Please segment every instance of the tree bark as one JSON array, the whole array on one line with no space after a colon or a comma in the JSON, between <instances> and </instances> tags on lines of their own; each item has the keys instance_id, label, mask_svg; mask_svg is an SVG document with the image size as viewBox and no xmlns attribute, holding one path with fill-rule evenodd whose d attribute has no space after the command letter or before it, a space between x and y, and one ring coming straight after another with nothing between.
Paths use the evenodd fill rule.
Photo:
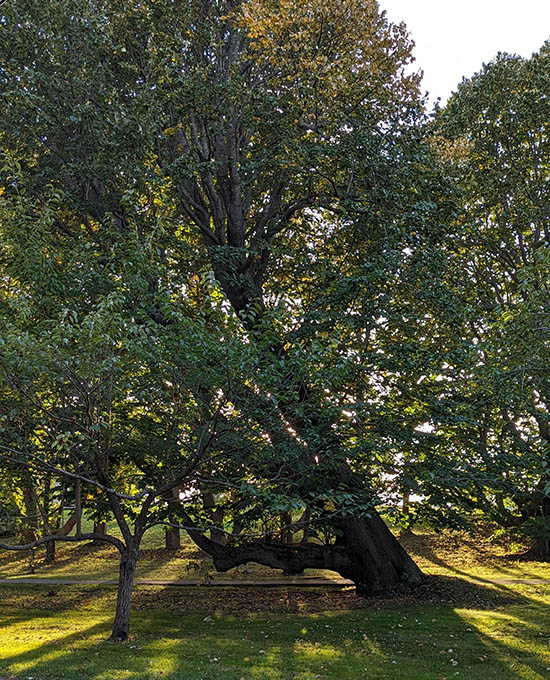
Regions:
<instances>
[{"instance_id":1,"label":"tree bark","mask_svg":"<svg viewBox=\"0 0 550 680\"><path fill-rule=\"evenodd\" d=\"M104 535L106 532L106 522L94 522L93 533L98 534ZM102 546L103 542L99 539L95 539L92 541L92 545L97 546Z\"/></svg>"},{"instance_id":2,"label":"tree bark","mask_svg":"<svg viewBox=\"0 0 550 680\"><path fill-rule=\"evenodd\" d=\"M422 573L391 533L373 508L370 518L358 517L343 518L339 520L339 526L349 559L354 567L341 566L340 551L330 553L327 546L327 554L332 554L333 566L325 566L355 581L357 592L366 593L390 590L404 583L411 585L421 583ZM263 281L266 270L269 249L264 247L261 257L251 257L242 252L239 263L232 260L230 267L217 251L211 251L210 258L215 277L233 308L252 338L261 330L266 308L264 302ZM305 422L299 407L308 400L312 406L316 402L319 409L323 409L323 395L316 394L316 390L298 378L295 385L295 397L290 397L289 401L279 400L279 409L285 420L297 433L307 439L307 432L315 422ZM231 227L219 242L241 250L246 244L247 228L244 211L238 219L232 219L226 205L227 219L220 222ZM336 468L328 481L328 488L337 488L340 483L345 482L352 486L355 476L348 464L344 463ZM338 438L331 426L320 417L317 422L319 441L334 441L334 449L338 450ZM274 339L270 350L273 358L279 361L285 357L286 351L281 341ZM208 226L203 232L206 247L213 244ZM224 545L211 551L205 548L211 554L221 556ZM271 207L275 213L281 208L277 201ZM298 565L293 564L291 568L294 573ZM280 219L289 219L281 215L274 215ZM304 460L305 465L312 463Z\"/></svg>"},{"instance_id":3,"label":"tree bark","mask_svg":"<svg viewBox=\"0 0 550 680\"><path fill-rule=\"evenodd\" d=\"M550 561L550 539L546 530L545 534L537 537L533 546L529 549L525 555L526 559L531 559L539 561ZM545 495L542 499L536 516L544 519L547 528L550 526L550 497ZM539 482L537 491L544 494L544 489L549 480L546 476Z\"/></svg>"},{"instance_id":4,"label":"tree bark","mask_svg":"<svg viewBox=\"0 0 550 680\"><path fill-rule=\"evenodd\" d=\"M180 550L181 548L180 532L179 528L170 526L165 526L165 550ZM179 487L176 486L167 491L165 495L165 498L168 503L172 505L181 503L179 496L180 491ZM178 522L178 516L176 515L169 516L169 521L176 523Z\"/></svg>"},{"instance_id":5,"label":"tree bark","mask_svg":"<svg viewBox=\"0 0 550 680\"><path fill-rule=\"evenodd\" d=\"M302 542L306 543L310 540L311 534L310 517L311 513L309 508L306 508L302 516L298 521L295 528L299 531L301 528L302 532Z\"/></svg>"},{"instance_id":6,"label":"tree bark","mask_svg":"<svg viewBox=\"0 0 550 680\"><path fill-rule=\"evenodd\" d=\"M46 535L50 534L52 525L50 520L51 482L51 473L47 473L44 482L44 488L42 508L44 527L44 534ZM56 550L55 541L45 543L45 563L47 564L55 562Z\"/></svg>"},{"instance_id":7,"label":"tree bark","mask_svg":"<svg viewBox=\"0 0 550 680\"><path fill-rule=\"evenodd\" d=\"M93 533L102 534L103 536L106 532L106 523L104 522L94 522L93 531Z\"/></svg>"},{"instance_id":8,"label":"tree bark","mask_svg":"<svg viewBox=\"0 0 550 680\"><path fill-rule=\"evenodd\" d=\"M111 637L113 641L123 641L128 638L130 623L131 594L133 588L135 572L138 554L136 549L132 548L124 551L121 555L119 567L119 577L115 617Z\"/></svg>"},{"instance_id":9,"label":"tree bark","mask_svg":"<svg viewBox=\"0 0 550 680\"><path fill-rule=\"evenodd\" d=\"M402 506L402 511L403 515L407 516L410 510L410 493L408 490L403 491Z\"/></svg>"},{"instance_id":10,"label":"tree bark","mask_svg":"<svg viewBox=\"0 0 550 680\"><path fill-rule=\"evenodd\" d=\"M550 540L543 538L539 538L535 540L534 545L525 552L522 556L523 559L531 560L536 561L546 561L550 562Z\"/></svg>"},{"instance_id":11,"label":"tree bark","mask_svg":"<svg viewBox=\"0 0 550 680\"><path fill-rule=\"evenodd\" d=\"M292 516L290 512L285 511L280 513L279 519L281 528L280 533L281 542L290 544L293 543L293 531L291 526L292 522Z\"/></svg>"},{"instance_id":12,"label":"tree bark","mask_svg":"<svg viewBox=\"0 0 550 680\"><path fill-rule=\"evenodd\" d=\"M69 534L76 525L77 518L74 512L68 519L64 525L56 531L56 534L65 536Z\"/></svg>"},{"instance_id":13,"label":"tree bark","mask_svg":"<svg viewBox=\"0 0 550 680\"><path fill-rule=\"evenodd\" d=\"M188 531L191 538L199 547L212 556L215 569L222 572L249 562L256 562L275 569L282 569L287 575L301 574L305 568L329 569L354 582L358 595L370 595L390 592L402 586L414 587L423 581L423 574L401 546L379 516L375 514L369 518L347 518L339 521L342 538L338 543L330 545L312 544L290 544L254 541L236 546L216 544L199 531Z\"/></svg>"},{"instance_id":14,"label":"tree bark","mask_svg":"<svg viewBox=\"0 0 550 680\"><path fill-rule=\"evenodd\" d=\"M20 532L23 542L30 543L36 540L38 529L38 506L36 502L36 498L30 475L29 478L25 478L22 491L26 520L24 527Z\"/></svg>"},{"instance_id":15,"label":"tree bark","mask_svg":"<svg viewBox=\"0 0 550 680\"><path fill-rule=\"evenodd\" d=\"M180 550L181 548L180 532L179 528L175 527L166 527L165 532L165 548L168 550Z\"/></svg>"},{"instance_id":16,"label":"tree bark","mask_svg":"<svg viewBox=\"0 0 550 680\"><path fill-rule=\"evenodd\" d=\"M423 574L412 559L403 548L376 511L373 511L370 517L352 517L339 520L339 526L343 535L343 540L347 550L353 558L354 566L354 574L348 577L354 581L358 594L372 594L391 591L400 585L412 586L419 585L423 579Z\"/></svg>"},{"instance_id":17,"label":"tree bark","mask_svg":"<svg viewBox=\"0 0 550 680\"><path fill-rule=\"evenodd\" d=\"M73 513L68 519L66 523L61 527L55 530L55 535L65 536L69 534L76 524L77 520L76 513ZM56 544L54 540L45 543L45 563L51 563L55 561L56 553ZM105 533L105 531L101 532L97 532L94 525L94 533ZM94 540L94 544L96 543L100 544L101 542Z\"/></svg>"},{"instance_id":18,"label":"tree bark","mask_svg":"<svg viewBox=\"0 0 550 680\"><path fill-rule=\"evenodd\" d=\"M224 516L223 508L217 508L216 506L214 494L210 491L203 493L203 501L204 507L208 510L212 522L215 526L210 531L210 537L212 541L225 545L227 541L227 536L221 527L223 526Z\"/></svg>"},{"instance_id":19,"label":"tree bark","mask_svg":"<svg viewBox=\"0 0 550 680\"><path fill-rule=\"evenodd\" d=\"M51 540L45 544L45 563L49 564L55 562L56 550L56 546L55 541Z\"/></svg>"},{"instance_id":20,"label":"tree bark","mask_svg":"<svg viewBox=\"0 0 550 680\"><path fill-rule=\"evenodd\" d=\"M410 524L409 512L410 512L410 490L403 490L402 507L402 515L406 523L405 527L401 529L400 534L401 537L408 536L412 536L413 534L412 528Z\"/></svg>"},{"instance_id":21,"label":"tree bark","mask_svg":"<svg viewBox=\"0 0 550 680\"><path fill-rule=\"evenodd\" d=\"M550 529L550 497L545 494L546 485L550 482L549 476L543 476L537 485L535 495L535 500L529 499L522 503L516 502L520 508L522 513L521 523L527 523L541 521L541 525L536 532L528 532L535 539L534 544L522 555L522 559L538 561L550 561L550 535L548 532ZM515 527L520 522L515 522Z\"/></svg>"}]
</instances>

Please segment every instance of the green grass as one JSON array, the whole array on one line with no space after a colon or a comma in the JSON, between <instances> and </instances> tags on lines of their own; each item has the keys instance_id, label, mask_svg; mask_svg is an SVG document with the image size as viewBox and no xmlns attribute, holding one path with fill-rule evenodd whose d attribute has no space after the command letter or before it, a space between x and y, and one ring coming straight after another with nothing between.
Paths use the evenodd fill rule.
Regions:
<instances>
[{"instance_id":1,"label":"green grass","mask_svg":"<svg viewBox=\"0 0 550 680\"><path fill-rule=\"evenodd\" d=\"M424 572L433 575L456 576L461 578L492 579L550 579L550 564L546 562L525 561L520 554L526 550L527 544L515 547L520 553L511 552L509 540L505 537L496 540L490 533L471 535L462 532L444 531L437 534L419 527L414 536L405 537L402 542Z\"/></svg>"},{"instance_id":2,"label":"green grass","mask_svg":"<svg viewBox=\"0 0 550 680\"><path fill-rule=\"evenodd\" d=\"M57 542L56 561L50 564L44 564L45 549L40 548L35 551L35 577L95 580L118 578L119 553L114 547L107 545L91 549L87 543L78 544ZM191 563L197 564L197 548L183 531L181 540L182 544L182 551L164 551L164 529L159 526L146 533L142 542L140 559L137 564L136 579L167 580L180 580L201 578L196 571L188 568ZM30 552L13 552L5 551L0 553L0 578L9 578L28 577L30 573ZM231 578L262 579L278 577L282 573L257 565L251 565L247 574L242 574L240 569L231 570ZM338 574L325 570L315 570L308 573L330 577L341 578ZM114 535L119 535L118 530L111 524L108 530ZM212 575L217 578L210 560L203 560L211 569ZM227 574L219 574L218 577L224 580L228 578ZM86 522L82 530L92 530Z\"/></svg>"},{"instance_id":3,"label":"green grass","mask_svg":"<svg viewBox=\"0 0 550 680\"><path fill-rule=\"evenodd\" d=\"M456 532L443 532L438 534L419 528L414 536L403 538L404 545L426 574L452 576L469 579L550 579L550 564L542 562L522 561L510 554L506 541L493 541L490 536L471 536ZM84 544L67 544L59 543L57 547L57 560L48 566L43 562L44 549L36 550L36 577L79 579L113 579L118 577L118 551L110 545L91 550ZM164 538L163 527L156 527L145 534L142 544L142 552L137 569L137 579L170 580L197 578L197 574L187 568L190 562L197 563L196 547L182 531L182 551L163 551ZM29 577L29 553L3 552L0 556L0 578ZM238 569L217 576L225 580L229 577L261 580L280 576L281 572L251 564L249 573L243 576ZM325 570L315 570L307 574L340 578L338 574ZM113 526L109 529L116 534Z\"/></svg>"},{"instance_id":4,"label":"green grass","mask_svg":"<svg viewBox=\"0 0 550 680\"><path fill-rule=\"evenodd\" d=\"M192 612L174 606L167 611L144 603L133 615L131 640L123 644L106 641L110 629L113 594L107 589L74 588L64 593L64 601L51 609L36 606L49 600L45 589L13 591L2 598L0 638L0 676L45 680L147 680L161 678L168 680L254 680L313 680L400 679L421 680L461 678L491 680L542 680L550 676L549 640L550 598L533 587L509 592L511 603L492 611L433 604L371 604L354 611L293 614L222 615L208 609ZM22 597L35 608L20 608ZM273 598L282 594L273 590Z\"/></svg>"},{"instance_id":5,"label":"green grass","mask_svg":"<svg viewBox=\"0 0 550 680\"><path fill-rule=\"evenodd\" d=\"M545 680L550 677L550 585L492 584L490 578L550 578L549 564L521 561L507 555L507 546L487 537L470 537L451 532L436 534L425 531L403 541L431 580L412 596L403 595L399 600L359 600L351 589L192 588L137 587L134 595L131 639L124 644L108 642L115 601L115 587L80 586L58 587L17 585L15 578L28 574L28 555L9 553L0 554L0 577L14 577L14 583L0 586L0 679L67 680L322 680L455 680ZM39 556L35 577L116 578L118 565L117 552L108 547L97 549L72 544L59 546L57 562L46 566ZM137 578L165 579L197 577L185 567L198 559L194 547L186 542L181 552L162 551L163 536L159 529L146 536ZM247 578L280 577L279 573L255 566Z\"/></svg>"}]
</instances>

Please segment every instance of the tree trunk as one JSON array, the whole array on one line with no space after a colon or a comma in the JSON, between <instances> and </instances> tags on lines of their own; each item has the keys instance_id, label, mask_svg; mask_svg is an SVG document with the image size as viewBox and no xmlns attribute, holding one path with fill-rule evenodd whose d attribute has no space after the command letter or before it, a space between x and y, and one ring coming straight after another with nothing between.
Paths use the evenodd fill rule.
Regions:
<instances>
[{"instance_id":1,"label":"tree trunk","mask_svg":"<svg viewBox=\"0 0 550 680\"><path fill-rule=\"evenodd\" d=\"M357 593L364 594L390 591L401 585L418 585L423 579L422 572L408 555L373 508L370 517L347 517L337 520L341 535L339 542L346 555L346 559L342 559L341 550L335 550L336 546L326 546L321 561L326 561L324 568L330 569L355 582ZM223 263L212 258L212 264L215 276L235 311L241 318L243 324L253 338L262 325L265 308L263 300L262 280L265 269L254 269L257 265L256 259L249 262L243 260L239 280ZM319 395L315 389L298 379L295 384L297 398L287 401L279 400L278 406L285 421L300 435L307 439L309 428L317 426L319 439L328 444L333 443L335 452L339 450L339 440L332 427L321 418L313 419L306 423L299 407L306 402L323 412L323 395ZM362 486L353 482L358 479L347 463L341 463L327 479L328 489L336 488L344 481L350 488ZM285 355L285 347L276 339L270 349L273 357L280 361ZM310 566L306 559L302 564L293 559L288 567L279 567L294 573ZM223 546L204 549L213 556L216 569L222 556ZM272 433L273 442L282 433ZM254 314L245 314L249 309L256 309ZM305 466L312 463L308 460L304 460Z\"/></svg>"},{"instance_id":2,"label":"tree trunk","mask_svg":"<svg viewBox=\"0 0 550 680\"><path fill-rule=\"evenodd\" d=\"M290 512L282 511L279 518L281 528L280 529L280 534L281 542L291 544L293 541L293 528L291 527L292 521L292 516Z\"/></svg>"},{"instance_id":3,"label":"tree trunk","mask_svg":"<svg viewBox=\"0 0 550 680\"><path fill-rule=\"evenodd\" d=\"M51 540L45 544L45 563L49 564L55 562L56 550L56 546L55 541Z\"/></svg>"},{"instance_id":4,"label":"tree trunk","mask_svg":"<svg viewBox=\"0 0 550 680\"><path fill-rule=\"evenodd\" d=\"M56 535L68 535L76 525L76 513L73 513L62 527L56 531Z\"/></svg>"},{"instance_id":5,"label":"tree trunk","mask_svg":"<svg viewBox=\"0 0 550 680\"><path fill-rule=\"evenodd\" d=\"M309 508L306 508L300 518L296 524L296 531L302 530L302 542L306 543L310 540L311 536L311 532L310 519L311 513Z\"/></svg>"},{"instance_id":6,"label":"tree trunk","mask_svg":"<svg viewBox=\"0 0 550 680\"><path fill-rule=\"evenodd\" d=\"M165 532L165 548L168 550L180 550L181 548L180 532L179 528L175 527L166 527Z\"/></svg>"},{"instance_id":7,"label":"tree trunk","mask_svg":"<svg viewBox=\"0 0 550 680\"><path fill-rule=\"evenodd\" d=\"M73 513L62 527L56 529L54 534L63 536L68 535L72 529L76 524L76 513ZM45 563L52 563L55 561L56 553L56 541L48 541L45 545Z\"/></svg>"},{"instance_id":8,"label":"tree trunk","mask_svg":"<svg viewBox=\"0 0 550 680\"><path fill-rule=\"evenodd\" d=\"M181 548L180 531L178 527L166 526L165 529L165 550L180 550ZM180 490L177 485L166 492L164 497L168 504L172 505L181 503L180 496ZM168 520L174 524L179 522L179 519L177 515L169 515Z\"/></svg>"},{"instance_id":9,"label":"tree trunk","mask_svg":"<svg viewBox=\"0 0 550 680\"><path fill-rule=\"evenodd\" d=\"M218 526L213 527L210 532L211 539L216 542L222 545L225 545L227 541L227 536L225 532L220 528L217 527L223 525L224 515L223 509L218 508L212 512L212 516L213 522L217 524Z\"/></svg>"},{"instance_id":10,"label":"tree trunk","mask_svg":"<svg viewBox=\"0 0 550 680\"><path fill-rule=\"evenodd\" d=\"M342 532L346 549L351 555L355 566L353 576L348 576L354 581L358 594L372 594L390 591L402 585L413 586L420 584L423 579L423 574L388 528L377 512L373 510L370 517L360 518L351 517L339 520L339 527Z\"/></svg>"},{"instance_id":11,"label":"tree trunk","mask_svg":"<svg viewBox=\"0 0 550 680\"><path fill-rule=\"evenodd\" d=\"M189 535L196 544L212 556L215 568L219 571L224 571L248 562L255 562L277 569L281 569L287 574L299 574L306 568L329 569L354 582L358 595L369 595L392 591L402 586L416 586L424 580L422 573L398 542L377 513L373 512L370 518L347 518L339 521L342 538L339 543L330 545L310 544L292 544L261 542L252 542L235 546L223 546L212 541L199 531L188 531Z\"/></svg>"},{"instance_id":12,"label":"tree trunk","mask_svg":"<svg viewBox=\"0 0 550 680\"><path fill-rule=\"evenodd\" d=\"M410 510L410 490L403 490L402 507L402 515L405 523L407 524L401 529L400 534L401 537L408 536L412 536L413 534L409 516Z\"/></svg>"},{"instance_id":13,"label":"tree trunk","mask_svg":"<svg viewBox=\"0 0 550 680\"><path fill-rule=\"evenodd\" d=\"M131 595L133 587L137 558L137 549L128 549L121 555L119 569L119 577L117 599L116 610L111 639L115 641L123 641L128 638L130 622L130 617Z\"/></svg>"},{"instance_id":14,"label":"tree trunk","mask_svg":"<svg viewBox=\"0 0 550 680\"><path fill-rule=\"evenodd\" d=\"M211 491L203 492L203 503L204 507L209 513L212 522L215 526L210 531L210 537L212 541L225 545L227 541L227 536L221 527L223 527L224 515L223 508L217 508L214 495Z\"/></svg>"},{"instance_id":15,"label":"tree trunk","mask_svg":"<svg viewBox=\"0 0 550 680\"><path fill-rule=\"evenodd\" d=\"M336 522L340 531L339 544L344 547L348 556L347 560L342 560L340 551L335 551L333 546L326 546L321 561L324 568L332 570L351 580L355 583L358 594L371 594L391 591L402 586L412 586L420 584L423 579L422 573L393 535L374 508L371 508L369 517L343 517ZM349 488L361 491L361 482L345 461L336 465L333 471L327 471L324 481L320 482L319 491L323 490L323 484L329 489L337 489L343 482ZM296 415L295 404L279 404L282 413L296 432L301 433L303 429L307 430L300 416ZM280 568L289 573L296 574L311 566L310 562L300 562L299 556L289 561L281 558L278 550ZM333 444L336 451L340 442L332 430L319 422L319 429L325 442ZM223 563L223 547L212 549L212 541L203 548L213 557L216 568ZM301 484L300 475L296 474L296 486L299 493ZM237 553L231 548L230 553L233 557L240 551L236 546ZM303 461L305 467L313 463L308 459ZM253 558L239 562L258 561ZM269 566L274 566L266 562L260 562ZM303 551L299 551L297 555L303 555ZM273 440L278 436L274 432ZM272 544L269 538L267 543Z\"/></svg>"},{"instance_id":16,"label":"tree trunk","mask_svg":"<svg viewBox=\"0 0 550 680\"><path fill-rule=\"evenodd\" d=\"M106 534L106 522L94 522L93 533L104 535ZM91 542L93 546L101 546L105 544L99 539L95 539Z\"/></svg>"},{"instance_id":17,"label":"tree trunk","mask_svg":"<svg viewBox=\"0 0 550 680\"><path fill-rule=\"evenodd\" d=\"M541 500L537 504L531 518L532 521L541 522L541 526L536 531L530 534L536 539L534 543L522 556L523 559L538 561L550 561L550 496L543 495ZM542 478L537 486L537 495L539 495L545 494L545 489L550 480L547 476Z\"/></svg>"},{"instance_id":18,"label":"tree trunk","mask_svg":"<svg viewBox=\"0 0 550 680\"><path fill-rule=\"evenodd\" d=\"M38 532L38 507L36 501L36 497L30 476L25 476L24 483L22 491L25 515L25 523L23 528L20 533L24 543L30 543L36 540Z\"/></svg>"},{"instance_id":19,"label":"tree trunk","mask_svg":"<svg viewBox=\"0 0 550 680\"><path fill-rule=\"evenodd\" d=\"M54 532L58 529L58 521L54 525L51 521L50 515L51 497L51 473L47 473L44 482L44 488L42 508L44 527L44 535L48 535ZM55 541L50 541L45 544L45 564L53 563L55 560L56 550Z\"/></svg>"},{"instance_id":20,"label":"tree trunk","mask_svg":"<svg viewBox=\"0 0 550 680\"><path fill-rule=\"evenodd\" d=\"M536 561L550 561L550 540L545 538L539 538L535 540L534 545L530 548L522 556L523 559L531 560Z\"/></svg>"},{"instance_id":21,"label":"tree trunk","mask_svg":"<svg viewBox=\"0 0 550 680\"><path fill-rule=\"evenodd\" d=\"M236 546L217 544L199 532L188 532L196 544L212 556L215 568L221 572L252 560L282 570L288 574L299 574L306 568L320 568L329 569L354 582L358 594L367 595L392 591L402 586L412 587L423 582L423 574L386 525L374 507L369 516L340 518L335 522L340 534L336 545L321 546L313 544L289 544L287 550L283 549L283 540L276 543L268 537L265 543L254 542ZM352 486L353 474L347 465L343 463L334 473L332 485L336 486L341 480Z\"/></svg>"},{"instance_id":22,"label":"tree trunk","mask_svg":"<svg viewBox=\"0 0 550 680\"><path fill-rule=\"evenodd\" d=\"M403 515L407 516L409 514L410 508L410 493L407 489L403 492L402 507L402 511Z\"/></svg>"}]
</instances>

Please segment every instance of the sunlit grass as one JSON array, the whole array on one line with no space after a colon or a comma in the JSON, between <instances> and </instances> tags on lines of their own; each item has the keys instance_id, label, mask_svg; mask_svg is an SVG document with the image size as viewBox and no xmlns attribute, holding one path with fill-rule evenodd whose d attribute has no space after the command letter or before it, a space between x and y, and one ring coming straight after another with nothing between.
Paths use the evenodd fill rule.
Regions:
<instances>
[{"instance_id":1,"label":"sunlit grass","mask_svg":"<svg viewBox=\"0 0 550 680\"><path fill-rule=\"evenodd\" d=\"M523 561L508 555L506 546L487 539L448 532L434 533L418 527L415 537L405 539L404 543L423 571L427 574L491 580L496 579L550 579L550 564L543 562ZM114 547L106 546L91 550L83 544L57 544L57 561L49 565L44 563L44 549L36 550L35 555L35 577L99 580L116 579L118 575L118 553ZM144 580L177 580L196 579L202 576L189 567L197 563L197 548L186 535L182 532L182 551L164 551L164 533L162 527L157 527L145 534L142 545L142 552L137 569L137 578ZM2 552L0 556L0 578L28 577L31 571L28 553L14 553ZM251 565L248 572L244 574L239 570L232 570L227 574L217 575L207 559L203 571L210 568L213 577L225 580L229 578L256 580L281 577L281 573L258 565ZM340 578L339 574L326 570L308 570L306 574L329 578ZM115 527L109 529L116 534Z\"/></svg>"},{"instance_id":2,"label":"sunlit grass","mask_svg":"<svg viewBox=\"0 0 550 680\"><path fill-rule=\"evenodd\" d=\"M255 616L221 616L204 611L193 613L179 611L141 610L133 614L131 639L124 645L108 642L114 595L103 588L95 599L92 589L82 590L86 604L57 611L23 609L6 604L1 608L0 647L0 676L46 680L116 680L121 679L214 680L291 680L355 680L359 678L428 680L445 678L546 680L550 669L549 644L550 596L533 589L518 596L518 602L492 612L438 605L371 606L355 611L303 615L259 614Z\"/></svg>"},{"instance_id":3,"label":"sunlit grass","mask_svg":"<svg viewBox=\"0 0 550 680\"><path fill-rule=\"evenodd\" d=\"M443 587L439 601L359 602L351 591L307 591L307 596L295 590L197 588L136 588L131 640L121 645L108 642L115 598L115 587L0 586L0 678L47 680L236 680L444 680L546 680L550 675L550 585L492 584L490 579L550 579L549 564L521 561L503 556L506 548L451 534L439 536L421 531L407 546L427 574L441 574ZM118 555L111 547L95 549L72 545L59 545L56 563L45 566L42 552L37 553L35 577L83 579L113 579L117 577ZM186 540L180 552L162 551L163 535L160 529L146 536L137 579L167 580L197 578L198 574L186 567L198 559L195 547ZM29 576L28 555L0 554L0 577ZM249 574L235 574L233 578L257 580L282 574L254 565ZM336 576L330 572L317 572L321 575Z\"/></svg>"}]
</instances>

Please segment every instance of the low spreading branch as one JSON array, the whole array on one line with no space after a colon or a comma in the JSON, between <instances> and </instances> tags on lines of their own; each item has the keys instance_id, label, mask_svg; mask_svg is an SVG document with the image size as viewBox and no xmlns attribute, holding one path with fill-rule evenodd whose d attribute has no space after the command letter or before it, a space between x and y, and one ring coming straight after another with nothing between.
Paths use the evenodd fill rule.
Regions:
<instances>
[{"instance_id":1,"label":"low spreading branch","mask_svg":"<svg viewBox=\"0 0 550 680\"><path fill-rule=\"evenodd\" d=\"M82 534L75 536L71 536L56 534L51 534L36 540L28 544L16 545L3 542L0 542L0 548L13 551L22 551L31 550L52 541L71 542L96 541L100 541L112 544L122 553L125 549L124 544L119 539L105 534L91 532Z\"/></svg>"}]
</instances>

